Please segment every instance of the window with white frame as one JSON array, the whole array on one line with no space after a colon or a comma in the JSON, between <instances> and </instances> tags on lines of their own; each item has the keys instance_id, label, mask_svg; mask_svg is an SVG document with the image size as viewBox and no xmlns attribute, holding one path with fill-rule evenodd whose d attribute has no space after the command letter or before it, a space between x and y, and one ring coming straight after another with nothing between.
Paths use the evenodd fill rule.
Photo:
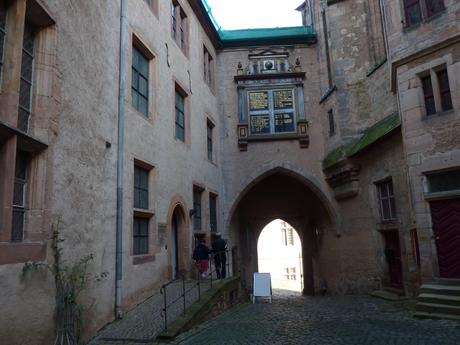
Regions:
<instances>
[{"instance_id":1,"label":"window with white frame","mask_svg":"<svg viewBox=\"0 0 460 345\"><path fill-rule=\"evenodd\" d=\"M249 121L250 131L252 135L292 133L296 132L295 108L294 103L295 99L293 87L284 89L262 90L252 90L247 92L247 97Z\"/></svg>"},{"instance_id":2,"label":"window with white frame","mask_svg":"<svg viewBox=\"0 0 460 345\"><path fill-rule=\"evenodd\" d=\"M388 180L386 181L380 182L376 184L377 190L378 192L379 204L381 220L384 221L394 220L397 219L395 200L392 181Z\"/></svg>"}]
</instances>

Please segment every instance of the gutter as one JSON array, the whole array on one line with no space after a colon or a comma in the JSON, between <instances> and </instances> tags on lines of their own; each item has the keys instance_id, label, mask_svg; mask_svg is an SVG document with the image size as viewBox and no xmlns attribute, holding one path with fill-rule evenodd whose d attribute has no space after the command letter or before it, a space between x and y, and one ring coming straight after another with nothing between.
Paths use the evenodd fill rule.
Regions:
<instances>
[{"instance_id":1,"label":"gutter","mask_svg":"<svg viewBox=\"0 0 460 345\"><path fill-rule=\"evenodd\" d=\"M118 106L118 134L117 157L117 183L116 228L116 246L115 269L115 318L122 318L122 313L121 309L122 303L122 263L123 258L122 254L123 246L123 176L125 143L124 138L125 116L125 109L126 71L127 32L127 21L126 17L127 9L127 0L120 0L120 35L119 58L119 83Z\"/></svg>"}]
</instances>

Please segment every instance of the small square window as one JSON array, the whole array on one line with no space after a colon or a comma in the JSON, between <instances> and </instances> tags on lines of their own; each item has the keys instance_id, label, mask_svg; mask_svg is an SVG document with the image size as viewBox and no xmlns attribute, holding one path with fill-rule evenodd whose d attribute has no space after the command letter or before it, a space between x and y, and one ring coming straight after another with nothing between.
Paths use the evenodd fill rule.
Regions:
<instances>
[{"instance_id":1,"label":"small square window","mask_svg":"<svg viewBox=\"0 0 460 345\"><path fill-rule=\"evenodd\" d=\"M422 14L419 0L404 0L404 8L406 21L405 25L407 26L411 26L418 23L422 20Z\"/></svg>"}]
</instances>

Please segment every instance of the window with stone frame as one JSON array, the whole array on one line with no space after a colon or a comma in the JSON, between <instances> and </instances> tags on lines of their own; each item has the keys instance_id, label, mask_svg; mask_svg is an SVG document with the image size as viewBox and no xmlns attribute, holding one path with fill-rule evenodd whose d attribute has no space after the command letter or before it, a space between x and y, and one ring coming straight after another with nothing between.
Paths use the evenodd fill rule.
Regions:
<instances>
[{"instance_id":1,"label":"window with stone frame","mask_svg":"<svg viewBox=\"0 0 460 345\"><path fill-rule=\"evenodd\" d=\"M187 45L188 41L187 34L187 17L184 10L180 5L178 1L174 0L171 3L171 32L173 40L175 41L184 52L187 52Z\"/></svg>"},{"instance_id":2,"label":"window with stone frame","mask_svg":"<svg viewBox=\"0 0 460 345\"><path fill-rule=\"evenodd\" d=\"M444 10L445 9L444 2L443 0L425 0L426 10L427 15L425 16L430 17Z\"/></svg>"},{"instance_id":3,"label":"window with stone frame","mask_svg":"<svg viewBox=\"0 0 460 345\"><path fill-rule=\"evenodd\" d=\"M149 254L149 248L151 220L154 214L150 207L150 184L149 182L151 174L152 166L136 159L134 162L133 181L133 214L132 251L133 255L144 255Z\"/></svg>"},{"instance_id":4,"label":"window with stone frame","mask_svg":"<svg viewBox=\"0 0 460 345\"><path fill-rule=\"evenodd\" d=\"M32 95L33 81L34 63L35 27L26 21L24 28L22 50L21 74L19 96L18 123L17 127L24 132L29 132L29 125L32 108Z\"/></svg>"},{"instance_id":5,"label":"window with stone frame","mask_svg":"<svg viewBox=\"0 0 460 345\"><path fill-rule=\"evenodd\" d=\"M132 52L132 81L131 86L132 104L135 109L147 117L148 117L149 107L149 59L143 54L139 48L133 45Z\"/></svg>"},{"instance_id":6,"label":"window with stone frame","mask_svg":"<svg viewBox=\"0 0 460 345\"><path fill-rule=\"evenodd\" d=\"M444 0L403 0L404 13L405 19L404 25L407 27L418 24L423 20L431 17L441 12L445 9Z\"/></svg>"},{"instance_id":7,"label":"window with stone frame","mask_svg":"<svg viewBox=\"0 0 460 345\"><path fill-rule=\"evenodd\" d=\"M19 150L16 153L15 177L13 199L13 217L11 237L11 242L22 242L24 238L25 210L26 212L26 196L28 177L28 165L29 157L27 153Z\"/></svg>"},{"instance_id":8,"label":"window with stone frame","mask_svg":"<svg viewBox=\"0 0 460 345\"><path fill-rule=\"evenodd\" d=\"M135 216L133 220L133 255L144 255L149 253L149 218L139 217Z\"/></svg>"},{"instance_id":9,"label":"window with stone frame","mask_svg":"<svg viewBox=\"0 0 460 345\"><path fill-rule=\"evenodd\" d=\"M281 89L261 90L251 90L247 92L248 113L250 133L253 135L280 134L296 133L295 89L291 88L279 88Z\"/></svg>"},{"instance_id":10,"label":"window with stone frame","mask_svg":"<svg viewBox=\"0 0 460 345\"><path fill-rule=\"evenodd\" d=\"M423 92L424 105L426 114L427 116L451 110L453 107L448 74L446 66L440 67L426 71L420 75L420 79Z\"/></svg>"},{"instance_id":11,"label":"window with stone frame","mask_svg":"<svg viewBox=\"0 0 460 345\"><path fill-rule=\"evenodd\" d=\"M185 101L185 97L183 93L176 87L175 96L175 138L185 143L186 138L186 134Z\"/></svg>"},{"instance_id":12,"label":"window with stone frame","mask_svg":"<svg viewBox=\"0 0 460 345\"><path fill-rule=\"evenodd\" d=\"M134 169L134 194L133 201L134 199L133 206L134 208L143 209L149 209L149 170L146 169L135 164Z\"/></svg>"},{"instance_id":13,"label":"window with stone frame","mask_svg":"<svg viewBox=\"0 0 460 345\"><path fill-rule=\"evenodd\" d=\"M215 127L213 123L208 119L207 122L207 157L210 162L213 162L214 160L214 141L213 137L214 127Z\"/></svg>"},{"instance_id":14,"label":"window with stone frame","mask_svg":"<svg viewBox=\"0 0 460 345\"><path fill-rule=\"evenodd\" d=\"M212 89L214 88L214 60L212 55L204 45L203 50L203 74L205 83Z\"/></svg>"},{"instance_id":15,"label":"window with stone frame","mask_svg":"<svg viewBox=\"0 0 460 345\"><path fill-rule=\"evenodd\" d=\"M0 2L0 84L2 79L2 75L4 56L4 45L6 33L6 11L5 4L2 0L2 2Z\"/></svg>"},{"instance_id":16,"label":"window with stone frame","mask_svg":"<svg viewBox=\"0 0 460 345\"><path fill-rule=\"evenodd\" d=\"M411 26L418 23L422 20L422 13L421 9L420 2L419 0L403 0L404 9L405 17L405 26Z\"/></svg>"},{"instance_id":17,"label":"window with stone frame","mask_svg":"<svg viewBox=\"0 0 460 345\"><path fill-rule=\"evenodd\" d=\"M202 199L203 189L197 186L194 186L193 191L193 224L194 230L202 230Z\"/></svg>"},{"instance_id":18,"label":"window with stone frame","mask_svg":"<svg viewBox=\"0 0 460 345\"><path fill-rule=\"evenodd\" d=\"M209 218L210 224L210 229L212 233L218 232L217 231L217 195L210 192L209 197L209 212L210 220Z\"/></svg>"},{"instance_id":19,"label":"window with stone frame","mask_svg":"<svg viewBox=\"0 0 460 345\"><path fill-rule=\"evenodd\" d=\"M392 180L385 180L387 181L380 182L376 184L378 195L379 202L380 216L382 221L388 221L397 219L395 200L393 188Z\"/></svg>"}]
</instances>

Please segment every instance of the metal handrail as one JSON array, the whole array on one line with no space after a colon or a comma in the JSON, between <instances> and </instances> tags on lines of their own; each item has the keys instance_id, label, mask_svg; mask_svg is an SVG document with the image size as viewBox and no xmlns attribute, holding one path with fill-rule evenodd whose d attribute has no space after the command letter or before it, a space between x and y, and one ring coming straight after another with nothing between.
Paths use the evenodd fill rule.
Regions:
<instances>
[{"instance_id":1,"label":"metal handrail","mask_svg":"<svg viewBox=\"0 0 460 345\"><path fill-rule=\"evenodd\" d=\"M201 298L201 285L203 281L207 281L209 279L203 279L200 274L198 281L191 286L190 288L186 289L185 286L185 275L183 275L179 278L173 279L162 285L160 289L160 293L164 296L164 305L162 310L164 314L164 330L167 330L168 324L168 320L167 316L169 307L177 302L182 299L183 301L183 315L186 311L186 301L187 293L197 288L198 290L198 302ZM167 287L177 282L182 279L182 293L176 298L168 303L167 298ZM234 275L234 271L230 276L230 260L228 254L228 250L211 253L211 259L214 259L215 255L224 252L227 258L226 263L226 276L230 277ZM212 274L218 272L212 269L212 263L210 266L209 275L210 287L212 290L213 282Z\"/></svg>"}]
</instances>

